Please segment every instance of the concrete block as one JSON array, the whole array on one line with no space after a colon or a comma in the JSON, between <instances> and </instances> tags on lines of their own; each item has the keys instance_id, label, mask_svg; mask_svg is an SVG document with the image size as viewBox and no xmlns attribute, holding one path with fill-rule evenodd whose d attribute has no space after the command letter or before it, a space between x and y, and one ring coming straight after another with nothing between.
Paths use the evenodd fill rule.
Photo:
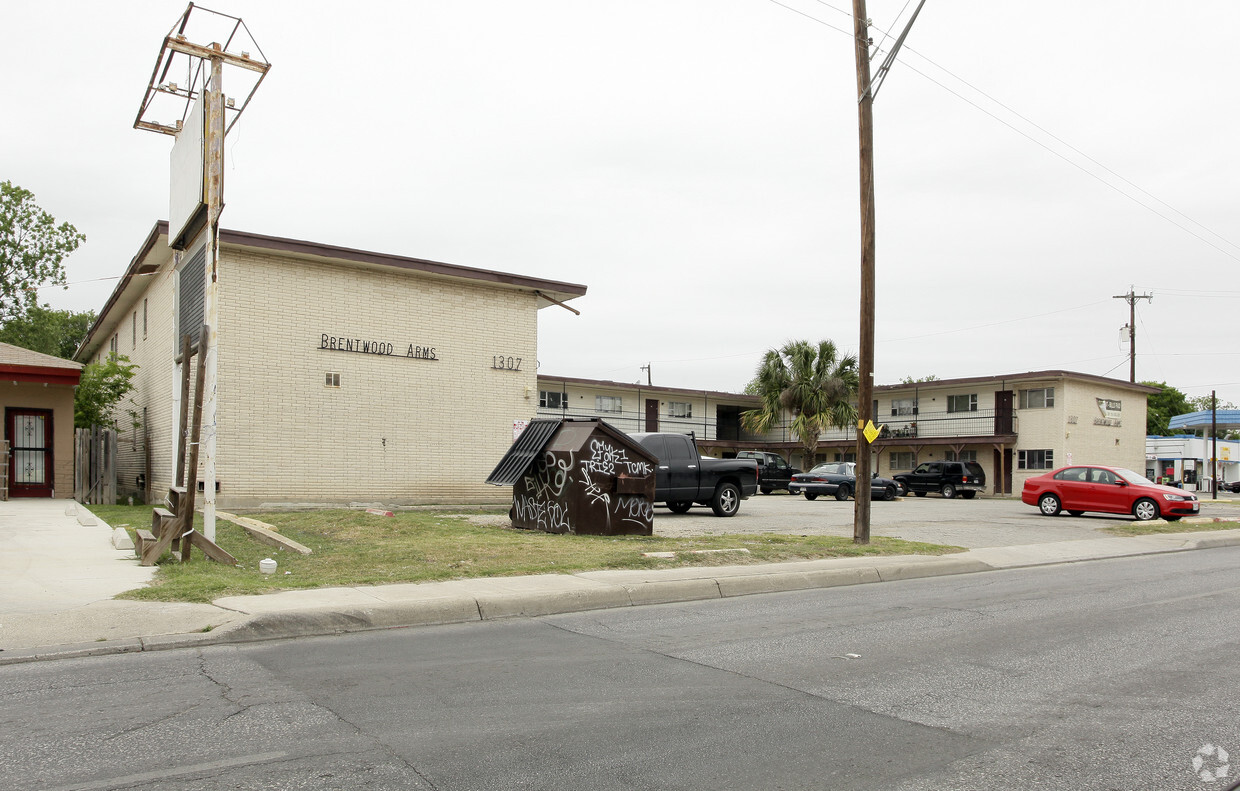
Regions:
<instances>
[{"instance_id":1,"label":"concrete block","mask_svg":"<svg viewBox=\"0 0 1240 791\"><path fill-rule=\"evenodd\" d=\"M76 511L76 518L78 523L83 526L96 526L100 523L88 509L84 508L78 508Z\"/></svg>"},{"instance_id":2,"label":"concrete block","mask_svg":"<svg viewBox=\"0 0 1240 791\"><path fill-rule=\"evenodd\" d=\"M113 528L111 542L114 548L118 550L133 550L135 546L127 531L123 528Z\"/></svg>"}]
</instances>

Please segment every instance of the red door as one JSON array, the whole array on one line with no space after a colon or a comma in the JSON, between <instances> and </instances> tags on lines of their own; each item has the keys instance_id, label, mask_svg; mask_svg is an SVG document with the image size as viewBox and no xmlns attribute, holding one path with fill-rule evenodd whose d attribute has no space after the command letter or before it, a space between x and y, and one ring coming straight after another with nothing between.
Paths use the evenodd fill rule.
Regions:
<instances>
[{"instance_id":1,"label":"red door","mask_svg":"<svg viewBox=\"0 0 1240 791\"><path fill-rule=\"evenodd\" d=\"M9 478L9 492L11 497L52 497L54 484L52 411L48 410L8 408L6 412L6 437L10 443Z\"/></svg>"}]
</instances>

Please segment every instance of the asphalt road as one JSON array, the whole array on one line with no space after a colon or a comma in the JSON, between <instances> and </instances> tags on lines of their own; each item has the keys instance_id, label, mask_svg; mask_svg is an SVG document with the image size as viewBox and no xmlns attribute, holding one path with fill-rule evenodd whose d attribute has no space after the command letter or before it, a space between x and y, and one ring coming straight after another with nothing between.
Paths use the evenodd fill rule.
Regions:
<instances>
[{"instance_id":1,"label":"asphalt road","mask_svg":"<svg viewBox=\"0 0 1240 791\"><path fill-rule=\"evenodd\" d=\"M969 500L958 498L947 500L932 494L922 497L908 496L892 501L874 501L871 507L871 537L881 536L974 548L1097 538L1108 535L1099 529L1135 521L1131 516L1087 514L1075 518L1065 513L1053 518L1041 516L1035 508L1015 499L980 498ZM768 495L756 495L742 502L739 514L730 518L715 518L709 507L696 506L684 515L673 514L661 507L655 509L655 535L676 536L771 532L812 535L819 534L853 536L854 503L823 496L812 502L782 491ZM1207 494L1202 502L1202 516L1240 521L1240 496L1227 494L1214 501Z\"/></svg>"},{"instance_id":2,"label":"asphalt road","mask_svg":"<svg viewBox=\"0 0 1240 791\"><path fill-rule=\"evenodd\" d=\"M16 665L0 667L0 789L495 789L846 789L850 791L963 791L967 789L1208 790L1195 772L1221 770L1217 747L1239 755L1240 548L1234 548L529 619Z\"/></svg>"}]
</instances>

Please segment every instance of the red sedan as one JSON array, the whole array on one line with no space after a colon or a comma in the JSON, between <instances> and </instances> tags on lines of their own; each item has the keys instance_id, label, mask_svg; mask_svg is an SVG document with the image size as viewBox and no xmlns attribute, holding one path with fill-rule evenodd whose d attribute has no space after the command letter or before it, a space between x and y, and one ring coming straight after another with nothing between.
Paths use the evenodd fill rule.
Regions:
<instances>
[{"instance_id":1,"label":"red sedan","mask_svg":"<svg viewBox=\"0 0 1240 791\"><path fill-rule=\"evenodd\" d=\"M1171 521L1199 513L1199 502L1194 494L1172 487L1158 484L1133 471L1123 468L1099 466L1068 466L1025 481L1021 497L1025 504L1036 506L1043 515L1054 516L1065 510L1075 517L1087 511L1133 515L1139 522L1162 518Z\"/></svg>"}]
</instances>

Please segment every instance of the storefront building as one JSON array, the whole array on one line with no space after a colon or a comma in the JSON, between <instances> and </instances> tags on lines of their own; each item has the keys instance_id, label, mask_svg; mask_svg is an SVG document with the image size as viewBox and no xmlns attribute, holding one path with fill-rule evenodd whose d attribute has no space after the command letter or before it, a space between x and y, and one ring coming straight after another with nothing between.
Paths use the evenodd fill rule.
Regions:
<instances>
[{"instance_id":1,"label":"storefront building","mask_svg":"<svg viewBox=\"0 0 1240 791\"><path fill-rule=\"evenodd\" d=\"M1146 474L1149 478L1196 491L1213 491L1213 482L1230 483L1240 480L1240 440L1213 439L1216 432L1235 437L1240 430L1240 409L1219 409L1193 412L1172 416L1169 421L1169 429L1178 433L1172 437L1149 436L1146 441Z\"/></svg>"},{"instance_id":2,"label":"storefront building","mask_svg":"<svg viewBox=\"0 0 1240 791\"><path fill-rule=\"evenodd\" d=\"M78 363L0 342L0 404L4 412L5 462L0 497L72 497L74 492L74 391L79 383L83 366Z\"/></svg>"},{"instance_id":3,"label":"storefront building","mask_svg":"<svg viewBox=\"0 0 1240 791\"><path fill-rule=\"evenodd\" d=\"M585 295L586 286L271 236L225 230L221 232L217 337L218 395L216 436L217 504L222 508L502 502L508 493L483 484L487 474L512 443L514 423L536 412L537 310ZM120 353L138 365L132 398L117 410L136 419L120 421L119 490L159 501L172 483L179 422L182 335L202 325L203 257L191 248L176 261L167 241L167 224L158 222L133 259L75 357L85 362Z\"/></svg>"}]
</instances>

